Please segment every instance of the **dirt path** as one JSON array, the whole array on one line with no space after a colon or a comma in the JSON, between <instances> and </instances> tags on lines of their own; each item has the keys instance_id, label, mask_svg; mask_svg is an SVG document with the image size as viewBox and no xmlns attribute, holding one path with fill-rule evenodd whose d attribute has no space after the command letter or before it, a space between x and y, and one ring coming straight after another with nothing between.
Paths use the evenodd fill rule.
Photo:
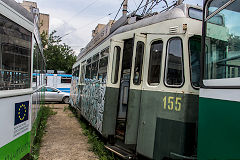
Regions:
<instances>
[{"instance_id":1,"label":"dirt path","mask_svg":"<svg viewBox=\"0 0 240 160\"><path fill-rule=\"evenodd\" d=\"M98 159L96 155L92 152L89 151L89 145L87 142L87 137L86 137L82 134L82 130L80 127L80 125L77 120L69 110L67 108L64 112L64 106L68 107L67 106L66 104L56 104L52 105L53 104L49 105L54 108L52 109L58 113L49 118L48 121L46 130L47 132L43 137L40 151L40 155L39 160L96 160Z\"/></svg>"}]
</instances>

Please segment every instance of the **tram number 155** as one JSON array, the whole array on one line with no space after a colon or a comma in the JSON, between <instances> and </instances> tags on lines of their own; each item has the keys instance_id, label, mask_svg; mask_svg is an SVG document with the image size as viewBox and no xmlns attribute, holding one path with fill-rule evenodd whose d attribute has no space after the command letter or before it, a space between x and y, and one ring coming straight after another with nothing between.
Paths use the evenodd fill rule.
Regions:
<instances>
[{"instance_id":1,"label":"tram number 155","mask_svg":"<svg viewBox=\"0 0 240 160\"><path fill-rule=\"evenodd\" d=\"M181 102L182 98L178 97L165 96L163 99L164 109L164 110L168 110L167 109L171 111L174 110L178 112L181 111L181 105L182 107Z\"/></svg>"}]
</instances>

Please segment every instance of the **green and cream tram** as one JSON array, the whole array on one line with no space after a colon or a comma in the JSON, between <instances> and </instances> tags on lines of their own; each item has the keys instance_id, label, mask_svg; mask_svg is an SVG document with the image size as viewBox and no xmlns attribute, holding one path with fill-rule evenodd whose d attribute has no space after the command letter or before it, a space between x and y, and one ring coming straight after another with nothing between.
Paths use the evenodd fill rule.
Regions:
<instances>
[{"instance_id":1,"label":"green and cream tram","mask_svg":"<svg viewBox=\"0 0 240 160\"><path fill-rule=\"evenodd\" d=\"M240 25L239 21L240 17L240 0L206 0L204 6L203 42L202 53L202 83L200 91L199 106L198 138L198 159L202 160L211 159L240 159L240 127L238 123L240 122L240 42Z\"/></svg>"},{"instance_id":2,"label":"green and cream tram","mask_svg":"<svg viewBox=\"0 0 240 160\"><path fill-rule=\"evenodd\" d=\"M37 116L38 111L40 107L40 103L43 98L43 92L39 92L44 84L44 70L45 64L42 51L41 42L36 22L36 17L35 17L16 2L13 0L0 0L0 46L1 44L0 53L0 160L21 159L30 153L30 146L32 141L31 134L35 136L35 130L32 130L32 126ZM32 79L33 69L38 70L41 78L38 84L32 87ZM33 98L33 92L35 96Z\"/></svg>"},{"instance_id":3,"label":"green and cream tram","mask_svg":"<svg viewBox=\"0 0 240 160\"><path fill-rule=\"evenodd\" d=\"M79 96L72 95L79 100L70 100L76 102L75 106L80 110L81 115L104 137L110 141L106 147L124 158L131 158L135 155L137 155L151 159L176 158L174 159L192 158L196 157L197 137L198 100L200 73L200 53L201 51L202 11L200 7L182 4L168 11L150 16L137 21L132 21L133 17L125 17L124 26L114 27L121 22L116 22L111 27L109 35L96 44L97 40L92 40L80 54L76 63L73 68L74 71L80 70L78 86L73 87ZM118 21L123 21L123 17Z\"/></svg>"}]
</instances>

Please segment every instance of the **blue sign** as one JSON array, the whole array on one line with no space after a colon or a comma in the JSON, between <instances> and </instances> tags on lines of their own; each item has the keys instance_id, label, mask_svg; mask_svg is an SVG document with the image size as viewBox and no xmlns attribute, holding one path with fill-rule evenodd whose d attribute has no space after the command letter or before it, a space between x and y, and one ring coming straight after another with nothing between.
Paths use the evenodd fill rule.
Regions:
<instances>
[{"instance_id":1,"label":"blue sign","mask_svg":"<svg viewBox=\"0 0 240 160\"><path fill-rule=\"evenodd\" d=\"M27 102L15 103L15 121L14 125L16 125L21 123L27 120L28 120L29 106L29 101L25 101Z\"/></svg>"}]
</instances>

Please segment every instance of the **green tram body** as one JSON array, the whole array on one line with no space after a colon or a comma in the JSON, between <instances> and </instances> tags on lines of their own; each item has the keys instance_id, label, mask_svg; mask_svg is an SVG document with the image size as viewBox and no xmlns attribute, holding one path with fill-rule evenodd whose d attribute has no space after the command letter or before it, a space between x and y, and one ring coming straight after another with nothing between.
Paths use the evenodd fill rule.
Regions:
<instances>
[{"instance_id":1,"label":"green tram body","mask_svg":"<svg viewBox=\"0 0 240 160\"><path fill-rule=\"evenodd\" d=\"M191 82L191 68L199 68L199 66L191 66L189 43L189 39L195 38L199 41L201 33L201 20L190 18L188 14L190 8L199 12L201 8L183 4L159 15L156 15L119 28L93 49L81 53L73 67L74 71L79 67L79 76L75 77L77 85L71 87L71 93L78 93L78 96L71 96L71 104L78 109L83 117L104 137L114 143L132 151L136 154L151 159L162 159L165 157L180 159L185 156L190 157L196 155L198 107L198 91ZM166 82L166 64L169 45L171 39L181 41L182 53L182 71L181 84L175 85L168 85L165 83L176 83L174 82ZM151 45L155 42L162 45L162 54L159 66L160 68L156 79L149 80L148 75ZM138 83L136 83L133 75L137 76L134 70L138 42L144 43L143 55L142 72L138 78ZM199 56L200 50L198 49L196 58ZM194 49L200 48L199 42L196 48ZM92 71L92 78L88 72ZM148 81L154 82L149 85ZM170 66L174 69L174 64ZM96 75L96 65L98 70ZM158 80L158 84L154 83Z\"/></svg>"},{"instance_id":2,"label":"green tram body","mask_svg":"<svg viewBox=\"0 0 240 160\"><path fill-rule=\"evenodd\" d=\"M240 2L239 0L231 1L205 0L204 7L204 17L203 32L202 61L202 84L200 89L199 102L198 140L198 159L201 160L211 159L224 160L235 160L240 159L240 125L239 127L240 117L239 115L240 111L240 87L240 50L238 46L240 45L240 26L238 22L240 17L240 7L239 9ZM216 21L216 19L223 24L214 25L210 22Z\"/></svg>"}]
</instances>

